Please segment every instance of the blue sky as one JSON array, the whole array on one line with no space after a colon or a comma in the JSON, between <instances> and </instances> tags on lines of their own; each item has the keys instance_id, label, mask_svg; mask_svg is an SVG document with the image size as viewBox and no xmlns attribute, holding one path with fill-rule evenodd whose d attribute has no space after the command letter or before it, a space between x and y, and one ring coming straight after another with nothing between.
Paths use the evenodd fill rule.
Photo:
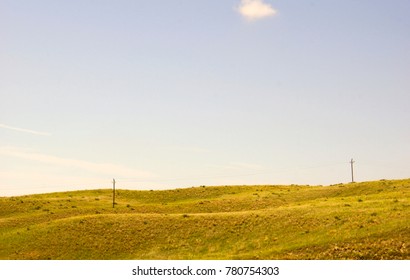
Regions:
<instances>
[{"instance_id":1,"label":"blue sky","mask_svg":"<svg viewBox=\"0 0 410 280\"><path fill-rule=\"evenodd\" d=\"M350 159L355 158L356 181L410 177L409 169L410 163L410 66L410 1L270 1L266 0L130 1L38 1L0 0L0 195L9 195L93 188L109 188L112 178L116 178L119 187L131 189L158 189L210 185L245 184L332 184L350 181Z\"/></svg>"}]
</instances>

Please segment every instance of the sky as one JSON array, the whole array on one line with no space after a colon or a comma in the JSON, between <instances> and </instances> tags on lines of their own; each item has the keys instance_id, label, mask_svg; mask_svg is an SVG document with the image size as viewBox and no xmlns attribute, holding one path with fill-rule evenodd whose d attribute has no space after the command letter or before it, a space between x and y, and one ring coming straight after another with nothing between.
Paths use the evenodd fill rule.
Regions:
<instances>
[{"instance_id":1,"label":"sky","mask_svg":"<svg viewBox=\"0 0 410 280\"><path fill-rule=\"evenodd\" d=\"M351 182L350 159L354 159L354 181L410 178L410 152L410 1L352 0L339 1L253 0L182 0L178 1L84 0L58 1L0 0L0 196L4 196L112 187L112 178L116 179L117 187L138 190L179 188L204 185L300 184L326 185Z\"/></svg>"}]
</instances>

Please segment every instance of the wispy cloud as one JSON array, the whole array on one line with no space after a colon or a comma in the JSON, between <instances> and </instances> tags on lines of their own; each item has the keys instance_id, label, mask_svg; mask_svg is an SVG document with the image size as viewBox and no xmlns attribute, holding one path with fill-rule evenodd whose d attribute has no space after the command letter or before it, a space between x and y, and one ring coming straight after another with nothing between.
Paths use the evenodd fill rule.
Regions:
<instances>
[{"instance_id":1,"label":"wispy cloud","mask_svg":"<svg viewBox=\"0 0 410 280\"><path fill-rule=\"evenodd\" d=\"M153 175L148 172L133 169L120 165L111 164L105 163L97 163L81 160L60 157L34 152L16 147L0 147L0 155L10 156L33 161L43 163L55 165L60 166L78 168L88 171L106 175L106 176L135 177L143 177L145 178Z\"/></svg>"},{"instance_id":2,"label":"wispy cloud","mask_svg":"<svg viewBox=\"0 0 410 280\"><path fill-rule=\"evenodd\" d=\"M268 17L274 16L277 12L275 9L273 9L271 5L264 2L264 0L241 0L241 2L238 8L238 12L245 18L248 20L255 20L262 19Z\"/></svg>"},{"instance_id":3,"label":"wispy cloud","mask_svg":"<svg viewBox=\"0 0 410 280\"><path fill-rule=\"evenodd\" d=\"M27 129L23 128L15 127L0 123L0 128L2 128L17 131L25 133L33 134L43 136L50 136L51 134L47 132L42 132L34 130Z\"/></svg>"}]
</instances>

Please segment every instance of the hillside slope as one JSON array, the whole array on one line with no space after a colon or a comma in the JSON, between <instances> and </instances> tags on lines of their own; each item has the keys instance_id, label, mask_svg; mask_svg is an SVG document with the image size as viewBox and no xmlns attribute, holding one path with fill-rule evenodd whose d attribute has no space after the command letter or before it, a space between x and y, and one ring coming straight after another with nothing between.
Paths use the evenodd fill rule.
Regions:
<instances>
[{"instance_id":1,"label":"hillside slope","mask_svg":"<svg viewBox=\"0 0 410 280\"><path fill-rule=\"evenodd\" d=\"M242 186L200 187L162 191L135 191L117 190L117 206L112 209L112 190L95 190L0 198L0 259L410 259L410 179L357 183L324 187L298 186Z\"/></svg>"}]
</instances>

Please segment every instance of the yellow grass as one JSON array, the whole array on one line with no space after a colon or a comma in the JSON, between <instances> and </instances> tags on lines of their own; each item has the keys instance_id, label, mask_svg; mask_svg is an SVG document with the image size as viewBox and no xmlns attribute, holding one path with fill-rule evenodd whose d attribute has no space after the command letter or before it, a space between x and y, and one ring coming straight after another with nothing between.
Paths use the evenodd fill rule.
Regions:
<instances>
[{"instance_id":1,"label":"yellow grass","mask_svg":"<svg viewBox=\"0 0 410 280\"><path fill-rule=\"evenodd\" d=\"M202 187L162 191L139 191L117 190L116 207L112 208L112 190L95 190L0 198L0 259L410 259L410 180L377 181L321 187L301 186L236 186Z\"/></svg>"}]
</instances>

